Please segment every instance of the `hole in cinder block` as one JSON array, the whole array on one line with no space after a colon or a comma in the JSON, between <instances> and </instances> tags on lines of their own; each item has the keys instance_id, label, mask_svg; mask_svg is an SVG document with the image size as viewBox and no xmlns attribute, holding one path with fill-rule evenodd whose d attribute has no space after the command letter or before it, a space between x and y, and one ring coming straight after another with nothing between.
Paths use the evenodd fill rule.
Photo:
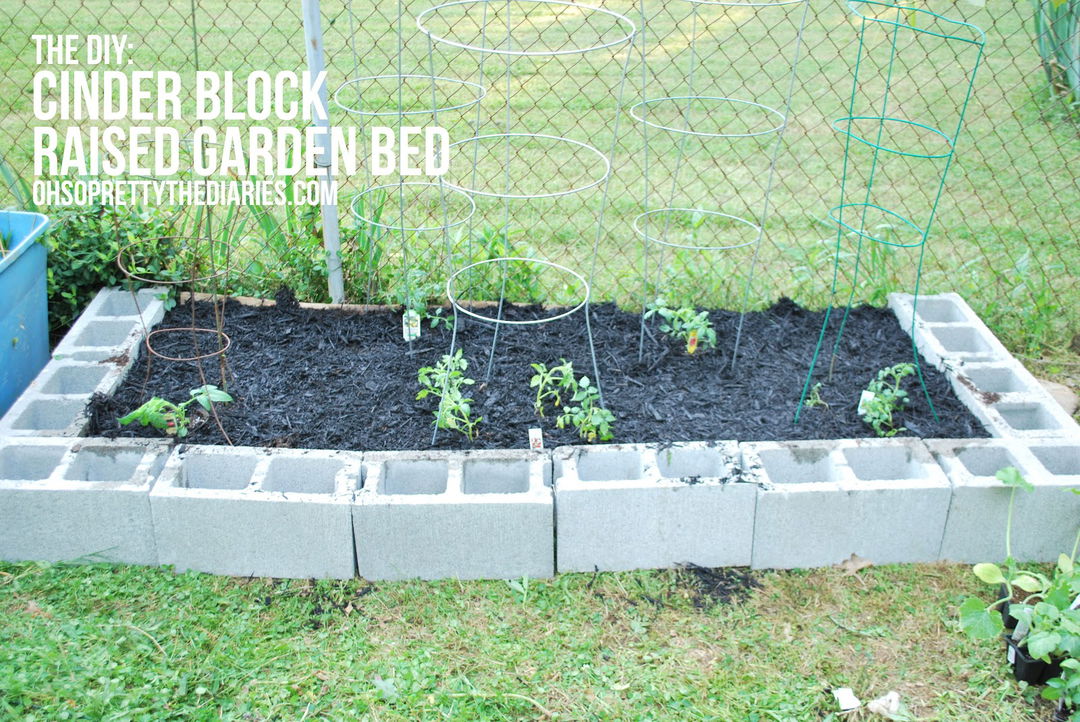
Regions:
<instances>
[{"instance_id":1,"label":"hole in cinder block","mask_svg":"<svg viewBox=\"0 0 1080 722\"><path fill-rule=\"evenodd\" d=\"M725 454L719 448L699 447L671 447L657 450L658 465L661 476L667 478L708 477L726 477L728 473Z\"/></svg>"},{"instance_id":2,"label":"hole in cinder block","mask_svg":"<svg viewBox=\"0 0 1080 722\"><path fill-rule=\"evenodd\" d=\"M73 339L76 346L99 347L111 347L119 345L125 341L134 328L133 323L126 321L96 321L89 324Z\"/></svg>"},{"instance_id":3,"label":"hole in cinder block","mask_svg":"<svg viewBox=\"0 0 1080 722\"><path fill-rule=\"evenodd\" d=\"M144 295L140 298L138 305L130 293L124 293L122 294L110 294L101 305L98 310L98 314L102 316L138 316L140 313L140 304L143 311L152 300Z\"/></svg>"},{"instance_id":4,"label":"hole in cinder block","mask_svg":"<svg viewBox=\"0 0 1080 722\"><path fill-rule=\"evenodd\" d=\"M830 457L829 450L824 447L792 447L790 448L762 449L758 454L768 478L774 483L783 484L795 484L836 481L837 476L836 469Z\"/></svg>"},{"instance_id":5,"label":"hole in cinder block","mask_svg":"<svg viewBox=\"0 0 1080 722\"><path fill-rule=\"evenodd\" d=\"M247 487L251 480L256 464L256 458L250 455L219 453L190 453L183 458L183 472L181 481L183 488L206 489L239 490Z\"/></svg>"},{"instance_id":6,"label":"hole in cinder block","mask_svg":"<svg viewBox=\"0 0 1080 722\"><path fill-rule=\"evenodd\" d=\"M59 463L66 450L65 446L8 446L0 449L0 479L15 480L42 480L47 478Z\"/></svg>"},{"instance_id":7,"label":"hole in cinder block","mask_svg":"<svg viewBox=\"0 0 1080 722\"><path fill-rule=\"evenodd\" d=\"M335 491L336 477L344 465L340 460L324 458L296 457L276 457L271 460L265 479L262 483L262 490L287 493L330 494Z\"/></svg>"},{"instance_id":8,"label":"hole in cinder block","mask_svg":"<svg viewBox=\"0 0 1080 722\"><path fill-rule=\"evenodd\" d=\"M136 470L144 455L143 449L96 446L87 446L78 450L72 463L64 473L64 479L80 481L106 481L110 482L131 481L137 482L141 480L133 478Z\"/></svg>"},{"instance_id":9,"label":"hole in cinder block","mask_svg":"<svg viewBox=\"0 0 1080 722\"><path fill-rule=\"evenodd\" d=\"M11 429L22 430L62 430L71 426L79 415L84 409L86 404L85 400L71 399L35 399L27 404L25 408L12 423Z\"/></svg>"},{"instance_id":10,"label":"hole in cinder block","mask_svg":"<svg viewBox=\"0 0 1080 722\"><path fill-rule=\"evenodd\" d=\"M968 326L933 327L932 332L942 345L944 349L951 352L974 353L985 353L993 350L975 328Z\"/></svg>"},{"instance_id":11,"label":"hole in cinder block","mask_svg":"<svg viewBox=\"0 0 1080 722\"><path fill-rule=\"evenodd\" d=\"M448 484L448 462L444 460L431 460L414 459L410 460L394 460L383 462L383 476L380 493L389 495L404 494L439 494L445 492Z\"/></svg>"},{"instance_id":12,"label":"hole in cinder block","mask_svg":"<svg viewBox=\"0 0 1080 722\"><path fill-rule=\"evenodd\" d=\"M1007 467L1017 467L1018 463L1011 453L1006 448L990 446L979 446L956 449L955 454L957 458L972 475L979 476L994 476L1000 470Z\"/></svg>"},{"instance_id":13,"label":"hole in cinder block","mask_svg":"<svg viewBox=\"0 0 1080 722\"><path fill-rule=\"evenodd\" d=\"M105 366L95 365L86 366L58 366L41 388L41 392L49 394L89 394L94 391L104 378L109 369Z\"/></svg>"},{"instance_id":14,"label":"hole in cinder block","mask_svg":"<svg viewBox=\"0 0 1080 722\"><path fill-rule=\"evenodd\" d=\"M633 480L643 478L643 464L639 452L631 450L595 450L589 449L580 451L577 462L578 478L583 481L598 481Z\"/></svg>"},{"instance_id":15,"label":"hole in cinder block","mask_svg":"<svg viewBox=\"0 0 1080 722\"><path fill-rule=\"evenodd\" d=\"M961 322L966 320L965 316L960 307L950 299L933 299L919 298L916 304L916 314L926 322L937 323Z\"/></svg>"},{"instance_id":16,"label":"hole in cinder block","mask_svg":"<svg viewBox=\"0 0 1080 722\"><path fill-rule=\"evenodd\" d=\"M469 494L502 493L520 493L528 491L530 463L527 459L466 459L463 466L463 492Z\"/></svg>"},{"instance_id":17,"label":"hole in cinder block","mask_svg":"<svg viewBox=\"0 0 1080 722\"><path fill-rule=\"evenodd\" d=\"M1027 388L1020 377L1011 369L1007 367L977 367L975 368L965 368L962 373L967 376L978 389L982 391L997 393L1005 393L1023 391Z\"/></svg>"},{"instance_id":18,"label":"hole in cinder block","mask_svg":"<svg viewBox=\"0 0 1080 722\"><path fill-rule=\"evenodd\" d=\"M1060 428L1060 424L1042 405L1033 403L1019 403L1015 404L999 404L994 407L999 413L1005 422L1012 428L1018 430L1047 430Z\"/></svg>"},{"instance_id":19,"label":"hole in cinder block","mask_svg":"<svg viewBox=\"0 0 1080 722\"><path fill-rule=\"evenodd\" d=\"M844 448L843 452L848 464L858 479L867 481L876 480L900 480L926 477L925 467L913 457L912 450L903 446L889 447L872 447Z\"/></svg>"},{"instance_id":20,"label":"hole in cinder block","mask_svg":"<svg viewBox=\"0 0 1080 722\"><path fill-rule=\"evenodd\" d=\"M1080 446L1031 446L1030 450L1045 468L1053 474L1058 475L1075 475L1080 476Z\"/></svg>"}]
</instances>

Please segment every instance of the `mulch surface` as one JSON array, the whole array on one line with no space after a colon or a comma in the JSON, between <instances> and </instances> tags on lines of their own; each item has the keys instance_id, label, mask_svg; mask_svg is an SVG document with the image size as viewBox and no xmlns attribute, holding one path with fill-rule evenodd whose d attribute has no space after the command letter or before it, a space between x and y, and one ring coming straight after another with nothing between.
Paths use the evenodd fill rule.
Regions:
<instances>
[{"instance_id":1,"label":"mulch surface","mask_svg":"<svg viewBox=\"0 0 1080 722\"><path fill-rule=\"evenodd\" d=\"M783 298L768 310L746 314L736 369L729 362L739 314L722 310L709 313L719 338L718 348L687 355L682 344L660 334L651 320L642 359L638 359L639 316L606 304L591 307L592 329L606 406L616 415L614 442L638 442L733 439L744 441L873 437L874 433L856 414L859 395L880 368L911 360L911 341L886 309L857 308L850 317L829 379L830 351L841 314L835 312L815 377L827 406L806 408L798 425L792 421L823 317ZM237 401L217 407L223 427L234 445L363 450L430 449L436 398L415 401L418 368L435 364L450 348L451 330L426 328L411 348L402 340L400 314L388 311L366 313L301 309L285 295L277 307L251 308L229 300L224 313L224 329L233 342L226 358L228 389ZM534 392L528 386L532 362L557 363L562 356L572 361L578 373L593 376L583 315L579 312L561 320L533 326L500 326L491 380L483 382L494 327L462 316L456 341L468 360L476 412L483 416L478 437L471 441L456 432L440 430L435 448L525 448L530 427L542 427L547 447L580 442L574 431L556 429L554 413L539 419L533 409ZM119 426L116 420L154 395L181 402L202 382L196 363L165 361L142 354L115 395L91 401L91 436L158 436L153 427ZM945 377L924 363L925 379L940 419L935 420L914 376L904 380L912 405L898 416L907 434L928 438L983 437L988 434L952 392ZM155 336L155 350L177 358L192 355L192 335L179 333ZM193 428L186 441L199 444L227 443L213 420ZM183 303L170 311L158 328L191 326L191 306ZM536 307L508 306L505 317L521 321L545 313ZM214 359L201 362L207 382L220 385L219 363ZM195 304L200 326L214 328L210 304Z\"/></svg>"}]
</instances>

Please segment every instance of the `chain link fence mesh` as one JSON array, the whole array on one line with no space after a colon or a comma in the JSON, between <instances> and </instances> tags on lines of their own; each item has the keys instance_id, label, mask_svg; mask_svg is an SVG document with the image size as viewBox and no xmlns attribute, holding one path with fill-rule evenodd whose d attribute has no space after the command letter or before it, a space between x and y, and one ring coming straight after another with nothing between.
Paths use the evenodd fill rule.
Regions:
<instances>
[{"instance_id":1,"label":"chain link fence mesh","mask_svg":"<svg viewBox=\"0 0 1080 722\"><path fill-rule=\"evenodd\" d=\"M377 3L359 0L324 0L321 6L330 90L356 76L431 74L480 83L488 92L479 108L439 117L455 141L472 135L510 130L567 137L614 153L604 226L593 281L594 297L636 307L653 292L668 290L700 305L738 307L748 258L744 251L667 254L659 288L644 286L642 244L630 223L644 208L672 198L705 207L726 206L763 191L763 144L711 142L689 150L690 161L675 178L676 140L652 133L646 154L641 127L624 110L644 97L684 95L692 79L696 91L712 85L729 97L781 89L801 5L772 8L699 6L680 0L597 3L647 25L645 75L638 44L567 56L517 58L512 62L429 41L416 27L416 15L435 4L429 0ZM927 0L928 9L980 26L987 34L986 53L928 245L923 292L956 291L966 296L1014 348L1031 352L1066 345L1080 329L1080 125L1067 97L1052 90L1035 44L1033 3L988 0L985 6ZM135 45L129 70L178 70L187 80L196 70L231 71L239 78L255 70L305 70L306 64L300 2L108 0L0 1L0 75L0 145L6 165L24 178L32 176L34 43L31 34L127 34ZM775 183L751 303L759 307L783 295L815 307L827 305L836 234L826 212L837 203L842 142L831 123L846 114L857 34L845 2L811 0L789 121L777 162ZM363 173L343 181L340 207L346 247L346 276L358 274L355 264L375 260L380 281L372 285L370 273L349 286L350 302L393 302L402 280L430 290L433 300L450 270L509 247L515 255L533 255L589 272L602 195L598 190L546 200L510 203L480 197L468 232L411 234L404 248L393 233L382 234L379 257L360 256L349 202L355 193L380 182ZM568 182L593 170L564 148L528 142L514 147L513 184ZM915 259L899 248L875 258L870 276L856 290L857 300L880 303L886 290L910 290ZM585 20L571 28L520 21L510 29L513 47L566 48L607 31ZM903 86L909 104L955 111L960 99L931 88L930 78L914 75ZM566 302L574 290L544 277L517 299ZM613 139L624 53L630 52L618 137ZM358 124L358 117L333 107L332 123ZM897 184L897 192L918 200L917 183ZM405 102L420 108L430 100L417 93ZM689 55L691 28L697 31L695 58ZM463 20L453 31L476 34Z\"/></svg>"}]
</instances>

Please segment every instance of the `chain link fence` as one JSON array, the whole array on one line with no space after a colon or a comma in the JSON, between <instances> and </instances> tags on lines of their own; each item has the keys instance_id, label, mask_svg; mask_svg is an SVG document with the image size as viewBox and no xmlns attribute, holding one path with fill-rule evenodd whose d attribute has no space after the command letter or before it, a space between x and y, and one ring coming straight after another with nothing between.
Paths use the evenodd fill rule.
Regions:
<instances>
[{"instance_id":1,"label":"chain link fence","mask_svg":"<svg viewBox=\"0 0 1080 722\"><path fill-rule=\"evenodd\" d=\"M504 253L549 259L591 275L594 297L637 308L651 294L669 289L699 305L738 307L749 256L742 250L709 253L679 252L647 259L631 221L658 202L722 208L764 191L769 163L763 145L714 143L684 150L687 163L677 171L678 139L643 138L641 126L624 109L646 97L675 96L713 84L731 97L777 89L782 101L786 68L799 28L801 4L779 7L697 5L681 0L601 3L646 27L644 63L640 43L581 54L505 59L430 42L414 21L432 0L379 3L357 0L323 0L321 7L330 91L351 78L406 74L435 75L477 83L487 91L481 104L437 118L455 140L509 130L573 139L611 153L612 174L605 205L601 190L520 203L480 197L466 230L411 234L404 244L391 230L372 240L350 209L355 194L383 182L364 173L343 180L340 204L349 302L401 302L404 283L439 301L446 276L462 264ZM1066 346L1080 330L1080 129L1075 103L1037 52L1033 2L943 3L927 0L929 9L980 26L987 35L986 53L928 245L922 292L956 291L966 296L1013 348L1030 353ZM0 145L7 168L27 179L32 174L34 34L127 34L134 44L130 69L235 72L306 69L300 2L103 0L0 1L0 20L6 28L0 41ZM844 144L831 123L847 113L857 32L845 2L810 0L788 124L777 159L751 304L758 307L785 295L810 306L827 305L837 233L826 212L837 203ZM586 159L558 147L528 142L513 148L511 183L538 190L594 173ZM915 260L901 248L873 257L856 289L856 300L881 303L887 290L910 290ZM572 28L521 22L508 30L506 47L564 49L601 30L583 21ZM906 80L906 103L955 111L959 100L916 74ZM518 299L566 302L571 290L544 277L524 286ZM396 110L396 85L373 80L362 102ZM266 260L264 277L286 277L295 259ZM921 191L917 179L896 183L894 191L917 202ZM493 154L479 174L495 184L504 168ZM365 118L333 107L334 124L362 124ZM412 108L430 107L431 99L418 92L401 97ZM646 287L642 274L661 264L660 282ZM841 237L842 262L851 264L850 242ZM479 29L461 22L454 31L475 37ZM237 291L264 292L257 284L238 282ZM398 213L392 193L383 199L387 213ZM317 299L322 278L315 278L308 295ZM317 238L315 221L301 227ZM595 233L603 210L602 234Z\"/></svg>"}]
</instances>

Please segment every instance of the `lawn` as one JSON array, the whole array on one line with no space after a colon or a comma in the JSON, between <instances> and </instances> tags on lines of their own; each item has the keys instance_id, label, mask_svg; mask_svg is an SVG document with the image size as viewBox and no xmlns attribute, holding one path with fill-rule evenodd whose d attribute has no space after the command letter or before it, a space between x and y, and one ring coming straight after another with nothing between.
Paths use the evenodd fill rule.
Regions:
<instances>
[{"instance_id":1,"label":"lawn","mask_svg":"<svg viewBox=\"0 0 1080 722\"><path fill-rule=\"evenodd\" d=\"M752 573L753 589L739 569L726 578L728 595L710 595L717 580L675 571L559 575L555 580L384 583L239 579L134 567L0 564L0 717L7 719L483 720L550 719L838 720L870 718L839 716L830 688L848 686L866 702L895 689L916 719L981 722L1047 720L1050 706L1012 679L999 644L969 641L957 628L956 607L965 594L986 594L967 567L945 564L874 567L850 575L839 569Z\"/></svg>"}]
</instances>

